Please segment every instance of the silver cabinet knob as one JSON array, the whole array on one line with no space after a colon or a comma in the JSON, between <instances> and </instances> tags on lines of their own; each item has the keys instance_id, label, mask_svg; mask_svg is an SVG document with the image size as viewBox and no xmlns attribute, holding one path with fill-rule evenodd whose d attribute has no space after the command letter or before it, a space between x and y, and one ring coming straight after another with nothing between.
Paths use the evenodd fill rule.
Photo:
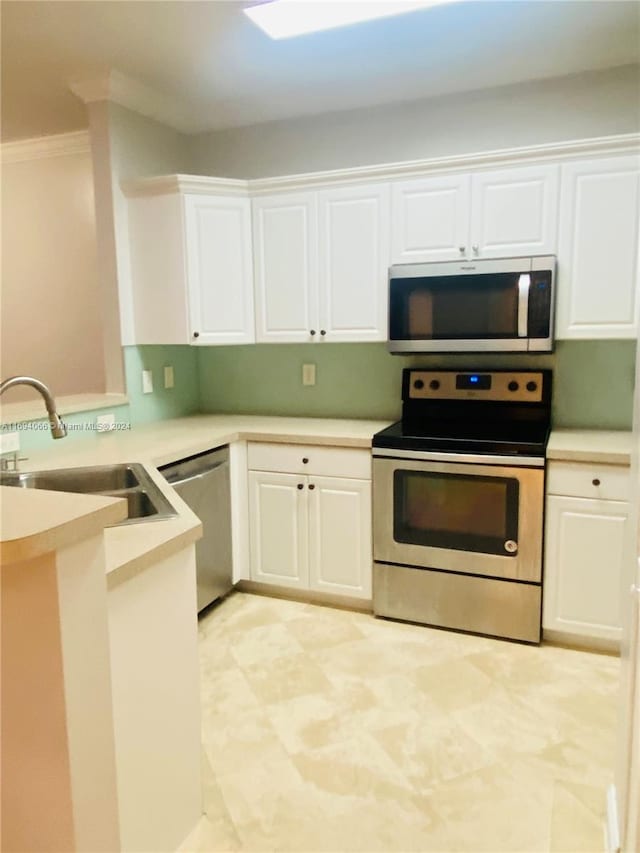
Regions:
<instances>
[{"instance_id":1,"label":"silver cabinet knob","mask_svg":"<svg viewBox=\"0 0 640 853\"><path fill-rule=\"evenodd\" d=\"M477 245L473 245L472 247L474 254L479 254L479 246Z\"/></svg>"},{"instance_id":2,"label":"silver cabinet knob","mask_svg":"<svg viewBox=\"0 0 640 853\"><path fill-rule=\"evenodd\" d=\"M464 255L466 248L465 246L460 246L459 249L459 253Z\"/></svg>"}]
</instances>

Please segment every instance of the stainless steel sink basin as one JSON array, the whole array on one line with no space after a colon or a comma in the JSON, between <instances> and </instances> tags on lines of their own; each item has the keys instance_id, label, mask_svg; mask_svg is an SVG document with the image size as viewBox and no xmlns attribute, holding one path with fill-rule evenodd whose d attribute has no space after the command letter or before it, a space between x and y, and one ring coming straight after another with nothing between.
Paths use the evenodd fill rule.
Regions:
<instances>
[{"instance_id":1,"label":"stainless steel sink basin","mask_svg":"<svg viewBox=\"0 0 640 853\"><path fill-rule=\"evenodd\" d=\"M0 485L117 497L127 499L129 517L118 524L126 524L139 521L159 520L177 516L176 512L158 487L149 476L142 465L134 463L109 466L88 467L30 472L0 472Z\"/></svg>"},{"instance_id":2,"label":"stainless steel sink basin","mask_svg":"<svg viewBox=\"0 0 640 853\"><path fill-rule=\"evenodd\" d=\"M89 467L29 472L11 472L0 475L3 484L23 487L91 494L112 492L140 487L140 465L115 465L113 466Z\"/></svg>"}]
</instances>

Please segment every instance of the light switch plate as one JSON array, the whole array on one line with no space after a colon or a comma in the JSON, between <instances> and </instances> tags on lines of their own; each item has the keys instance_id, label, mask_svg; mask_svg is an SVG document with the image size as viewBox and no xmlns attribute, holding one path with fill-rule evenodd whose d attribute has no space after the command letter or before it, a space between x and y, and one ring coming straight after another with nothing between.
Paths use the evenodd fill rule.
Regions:
<instances>
[{"instance_id":1,"label":"light switch plate","mask_svg":"<svg viewBox=\"0 0 640 853\"><path fill-rule=\"evenodd\" d=\"M303 364L302 369L302 384L306 386L314 386L316 383L316 364Z\"/></svg>"},{"instance_id":2,"label":"light switch plate","mask_svg":"<svg viewBox=\"0 0 640 853\"><path fill-rule=\"evenodd\" d=\"M164 389L170 389L174 387L174 370L172 366L164 366Z\"/></svg>"},{"instance_id":3,"label":"light switch plate","mask_svg":"<svg viewBox=\"0 0 640 853\"><path fill-rule=\"evenodd\" d=\"M104 432L112 430L115 428L115 413L109 413L105 414L96 416L96 426L98 432Z\"/></svg>"},{"instance_id":4,"label":"light switch plate","mask_svg":"<svg viewBox=\"0 0 640 853\"><path fill-rule=\"evenodd\" d=\"M19 432L0 432L0 454L19 452L20 448L20 439Z\"/></svg>"},{"instance_id":5,"label":"light switch plate","mask_svg":"<svg viewBox=\"0 0 640 853\"><path fill-rule=\"evenodd\" d=\"M142 370L142 390L144 394L151 393L153 392L153 387L152 370Z\"/></svg>"}]
</instances>

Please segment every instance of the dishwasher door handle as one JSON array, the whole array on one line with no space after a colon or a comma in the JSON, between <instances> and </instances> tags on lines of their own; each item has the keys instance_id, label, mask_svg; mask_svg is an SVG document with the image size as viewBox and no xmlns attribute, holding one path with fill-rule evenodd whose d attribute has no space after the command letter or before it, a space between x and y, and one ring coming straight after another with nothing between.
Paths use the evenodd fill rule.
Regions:
<instances>
[{"instance_id":1,"label":"dishwasher door handle","mask_svg":"<svg viewBox=\"0 0 640 853\"><path fill-rule=\"evenodd\" d=\"M224 460L223 460L207 468L207 469L189 477L180 479L175 479L167 478L167 482L174 487L186 484L203 478L222 466L228 463Z\"/></svg>"}]
</instances>

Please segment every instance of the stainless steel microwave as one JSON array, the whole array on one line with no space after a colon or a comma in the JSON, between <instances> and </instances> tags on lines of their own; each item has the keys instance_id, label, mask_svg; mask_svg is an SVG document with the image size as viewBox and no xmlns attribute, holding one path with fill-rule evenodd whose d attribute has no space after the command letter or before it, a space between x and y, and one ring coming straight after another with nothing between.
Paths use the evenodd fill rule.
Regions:
<instances>
[{"instance_id":1,"label":"stainless steel microwave","mask_svg":"<svg viewBox=\"0 0 640 853\"><path fill-rule=\"evenodd\" d=\"M448 352L514 352L523 351L550 352L553 348L554 287L556 260L553 256L530 257L438 263L395 265L390 268L389 283L389 351L395 353Z\"/></svg>"}]
</instances>

